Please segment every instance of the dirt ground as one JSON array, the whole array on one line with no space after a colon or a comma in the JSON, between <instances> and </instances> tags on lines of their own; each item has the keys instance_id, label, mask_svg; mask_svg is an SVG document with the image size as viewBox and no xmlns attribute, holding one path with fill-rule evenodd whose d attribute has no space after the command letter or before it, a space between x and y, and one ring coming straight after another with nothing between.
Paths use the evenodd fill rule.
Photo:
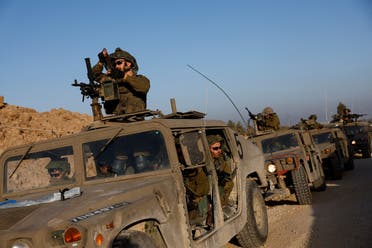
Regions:
<instances>
[{"instance_id":1,"label":"dirt ground","mask_svg":"<svg viewBox=\"0 0 372 248\"><path fill-rule=\"evenodd\" d=\"M316 248L321 247L356 247L363 248L372 247L372 159L355 160L355 169L351 171L346 171L342 180L331 180L327 181L327 190L323 192L313 192L313 204L309 206L299 206L292 198L287 201L278 202L272 206L268 206L269 224L269 233L267 241L264 247L271 248L291 248L312 247ZM223 247L225 248L240 247L232 244L228 244Z\"/></svg>"}]
</instances>

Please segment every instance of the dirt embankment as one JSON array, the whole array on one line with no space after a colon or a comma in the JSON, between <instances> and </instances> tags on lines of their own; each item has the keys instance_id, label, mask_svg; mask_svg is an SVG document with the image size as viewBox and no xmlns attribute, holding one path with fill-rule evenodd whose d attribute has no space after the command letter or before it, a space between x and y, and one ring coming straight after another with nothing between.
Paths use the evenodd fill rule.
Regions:
<instances>
[{"instance_id":1,"label":"dirt embankment","mask_svg":"<svg viewBox=\"0 0 372 248\"><path fill-rule=\"evenodd\" d=\"M92 122L93 118L89 115L65 110L61 108L57 109L52 109L48 112L38 112L34 109L11 105L4 105L0 110L0 154L7 148L13 146L34 142L51 138L61 137L67 135L79 132L82 128Z\"/></svg>"}]
</instances>

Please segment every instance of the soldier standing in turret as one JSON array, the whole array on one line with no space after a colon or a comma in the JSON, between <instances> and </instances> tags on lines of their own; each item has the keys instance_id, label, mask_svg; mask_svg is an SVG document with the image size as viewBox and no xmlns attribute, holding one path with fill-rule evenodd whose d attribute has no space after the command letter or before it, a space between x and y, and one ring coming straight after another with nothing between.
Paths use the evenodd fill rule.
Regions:
<instances>
[{"instance_id":1,"label":"soldier standing in turret","mask_svg":"<svg viewBox=\"0 0 372 248\"><path fill-rule=\"evenodd\" d=\"M142 111L146 109L147 94L150 87L150 82L148 78L142 75L137 74L139 68L135 58L129 53L120 48L116 48L115 52L109 55L106 49L104 49L98 54L99 62L93 67L93 71L96 76L98 81L102 83L108 80L113 80L117 84L119 95L119 100L115 102L116 101L105 102L105 110L107 114L124 114ZM106 74L102 73L104 66L107 70Z\"/></svg>"}]
</instances>

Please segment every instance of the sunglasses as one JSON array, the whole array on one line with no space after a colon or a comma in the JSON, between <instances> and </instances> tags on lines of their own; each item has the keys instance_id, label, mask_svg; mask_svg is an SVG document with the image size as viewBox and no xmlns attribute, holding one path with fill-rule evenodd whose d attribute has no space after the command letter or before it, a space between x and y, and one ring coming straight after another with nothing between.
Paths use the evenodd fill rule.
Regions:
<instances>
[{"instance_id":1,"label":"sunglasses","mask_svg":"<svg viewBox=\"0 0 372 248\"><path fill-rule=\"evenodd\" d=\"M216 150L221 150L221 146L217 146L219 147L212 147L212 150L218 151Z\"/></svg>"},{"instance_id":2,"label":"sunglasses","mask_svg":"<svg viewBox=\"0 0 372 248\"><path fill-rule=\"evenodd\" d=\"M116 61L115 63L116 65L120 65L124 63L124 61Z\"/></svg>"},{"instance_id":3,"label":"sunglasses","mask_svg":"<svg viewBox=\"0 0 372 248\"><path fill-rule=\"evenodd\" d=\"M49 169L48 170L48 171L51 177L58 177L62 172L62 168L51 168Z\"/></svg>"}]
</instances>

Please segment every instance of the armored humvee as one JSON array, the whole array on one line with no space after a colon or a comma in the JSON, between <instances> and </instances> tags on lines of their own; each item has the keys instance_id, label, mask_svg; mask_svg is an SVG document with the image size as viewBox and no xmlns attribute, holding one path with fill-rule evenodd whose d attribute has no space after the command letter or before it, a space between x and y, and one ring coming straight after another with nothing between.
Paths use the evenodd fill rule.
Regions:
<instances>
[{"instance_id":1,"label":"armored humvee","mask_svg":"<svg viewBox=\"0 0 372 248\"><path fill-rule=\"evenodd\" d=\"M315 143L318 147L321 153L321 158L323 163L323 167L326 175L332 178L337 180L343 178L344 165L348 163L349 158L344 156L344 153L342 149L342 144L340 138L340 133L337 137L336 129L326 128L322 128L320 129L313 129L309 131Z\"/></svg>"},{"instance_id":2,"label":"armored humvee","mask_svg":"<svg viewBox=\"0 0 372 248\"><path fill-rule=\"evenodd\" d=\"M265 200L281 200L287 198L290 194L295 193L298 203L303 205L312 203L311 188L320 191L326 189L325 178L319 151L308 132L294 129L288 129L265 133L251 138L254 143L262 150L265 156L265 168L267 171L267 178L269 186L265 196Z\"/></svg>"},{"instance_id":3,"label":"armored humvee","mask_svg":"<svg viewBox=\"0 0 372 248\"><path fill-rule=\"evenodd\" d=\"M49 247L220 247L235 236L242 247L257 247L265 243L268 232L267 212L260 187L265 188L267 184L265 176L263 154L256 146L233 131L223 122L202 119L203 114L193 111L185 113L176 112L165 116L157 111L145 111L131 115L109 116L94 122L80 133L56 139L29 144L8 149L0 156L0 246L9 248L24 247L30 248ZM224 153L230 158L233 169L233 190L230 195L227 213L221 206L217 176L207 144L207 136L216 134L223 137ZM188 206L191 200L184 179L190 176L190 172L198 169L206 171L209 190L207 194L209 223L203 220L198 223L192 217ZM54 171L64 172L63 177L59 174ZM312 167L315 175L316 164ZM315 183L315 179L310 177L311 182Z\"/></svg>"},{"instance_id":4,"label":"armored humvee","mask_svg":"<svg viewBox=\"0 0 372 248\"><path fill-rule=\"evenodd\" d=\"M356 121L358 122L353 122L345 124L340 124L341 129L343 130L347 137L349 146L349 150L350 156L357 159L360 158L370 158L371 156L372 142L371 135L369 134L371 126L368 122Z\"/></svg>"}]
</instances>

